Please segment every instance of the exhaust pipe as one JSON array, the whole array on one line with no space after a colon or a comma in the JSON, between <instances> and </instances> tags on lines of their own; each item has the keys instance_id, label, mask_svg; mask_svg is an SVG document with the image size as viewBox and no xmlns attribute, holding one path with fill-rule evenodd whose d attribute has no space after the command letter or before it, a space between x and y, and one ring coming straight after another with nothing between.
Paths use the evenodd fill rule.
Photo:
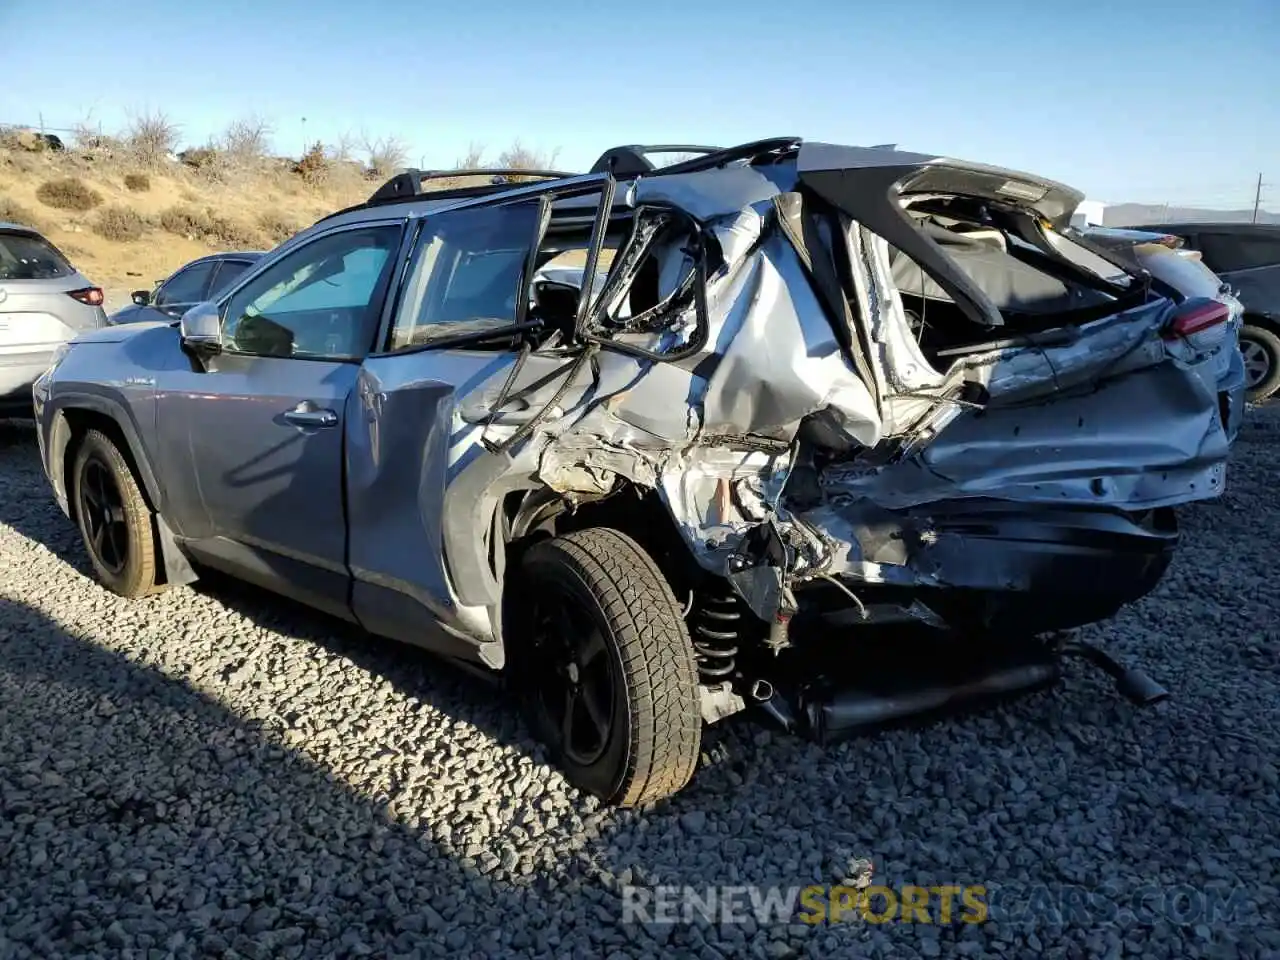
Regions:
<instances>
[{"instance_id":1,"label":"exhaust pipe","mask_svg":"<svg viewBox=\"0 0 1280 960\"><path fill-rule=\"evenodd\" d=\"M797 727L797 721L791 704L777 693L772 683L764 679L756 679L751 687L750 694L755 702L755 706L772 721L772 723L785 732L794 733Z\"/></svg>"},{"instance_id":2,"label":"exhaust pipe","mask_svg":"<svg viewBox=\"0 0 1280 960\"><path fill-rule=\"evenodd\" d=\"M1118 692L1135 705L1147 706L1163 701L1171 696L1170 692L1141 669L1124 666L1106 652L1083 641L1073 640L1063 645L1061 653L1082 658L1105 672L1113 681Z\"/></svg>"},{"instance_id":3,"label":"exhaust pipe","mask_svg":"<svg viewBox=\"0 0 1280 960\"><path fill-rule=\"evenodd\" d=\"M1031 692L1052 685L1059 677L1057 658L1045 659L993 669L981 675L949 684L941 684L885 693L852 689L846 689L812 699L804 704L803 712L810 737L820 744L826 745L882 725L969 705L975 701Z\"/></svg>"}]
</instances>

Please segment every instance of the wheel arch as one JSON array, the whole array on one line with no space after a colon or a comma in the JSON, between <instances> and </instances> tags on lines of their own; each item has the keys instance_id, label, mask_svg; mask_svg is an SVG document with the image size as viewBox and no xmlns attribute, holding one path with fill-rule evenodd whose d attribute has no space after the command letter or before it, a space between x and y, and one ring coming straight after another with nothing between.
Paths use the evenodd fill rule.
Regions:
<instances>
[{"instance_id":1,"label":"wheel arch","mask_svg":"<svg viewBox=\"0 0 1280 960\"><path fill-rule=\"evenodd\" d=\"M593 527L612 528L629 536L651 557L678 597L683 597L705 573L698 564L676 522L656 490L620 477L613 490L604 496L574 501L544 486L510 492L503 499L501 506L503 529L506 535L505 570L511 571L517 568L519 557L527 548L538 541Z\"/></svg>"},{"instance_id":2,"label":"wheel arch","mask_svg":"<svg viewBox=\"0 0 1280 960\"><path fill-rule=\"evenodd\" d=\"M67 516L78 524L76 505L69 488L69 481L80 442L92 430L98 430L112 439L140 482L142 495L153 516L161 563L160 579L163 583L175 585L189 583L196 579L196 575L162 513L162 490L133 422L120 405L106 398L93 397L62 405L53 413L49 430L49 478L56 495L66 506Z\"/></svg>"},{"instance_id":3,"label":"wheel arch","mask_svg":"<svg viewBox=\"0 0 1280 960\"><path fill-rule=\"evenodd\" d=\"M1247 326L1255 326L1269 331L1280 337L1280 315L1246 309L1242 315L1242 325Z\"/></svg>"},{"instance_id":4,"label":"wheel arch","mask_svg":"<svg viewBox=\"0 0 1280 960\"><path fill-rule=\"evenodd\" d=\"M80 441L89 430L96 428L118 442L122 453L141 481L144 495L152 512L158 512L162 502L160 486L132 422L114 402L103 398L92 398L88 403L82 400L62 406L54 413L49 432L50 442L50 478L57 493L65 497L72 512L74 508L68 484L74 457Z\"/></svg>"}]
</instances>

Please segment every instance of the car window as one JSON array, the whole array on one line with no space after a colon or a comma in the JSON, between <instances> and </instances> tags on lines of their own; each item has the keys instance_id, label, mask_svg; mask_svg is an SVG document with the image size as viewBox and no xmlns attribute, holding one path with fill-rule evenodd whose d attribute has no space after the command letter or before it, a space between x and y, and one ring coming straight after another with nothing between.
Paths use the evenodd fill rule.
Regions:
<instances>
[{"instance_id":1,"label":"car window","mask_svg":"<svg viewBox=\"0 0 1280 960\"><path fill-rule=\"evenodd\" d=\"M1218 273L1235 271L1280 264L1280 238L1265 237L1228 233L1202 233L1199 237L1199 246L1203 254L1206 265Z\"/></svg>"},{"instance_id":2,"label":"car window","mask_svg":"<svg viewBox=\"0 0 1280 960\"><path fill-rule=\"evenodd\" d=\"M398 223L332 233L299 247L257 275L232 297L223 313L223 347L227 352L318 359L360 359L367 353L376 325L392 251L398 246L402 227Z\"/></svg>"},{"instance_id":3,"label":"car window","mask_svg":"<svg viewBox=\"0 0 1280 960\"><path fill-rule=\"evenodd\" d=\"M221 262L207 297L213 298L230 287L252 264L250 261L226 260Z\"/></svg>"},{"instance_id":4,"label":"car window","mask_svg":"<svg viewBox=\"0 0 1280 960\"><path fill-rule=\"evenodd\" d=\"M539 202L533 201L451 211L428 217L418 244L403 303L390 335L390 350L416 346L478 328L509 325L517 319L519 301L525 294L522 282L523 272L539 223Z\"/></svg>"},{"instance_id":5,"label":"car window","mask_svg":"<svg viewBox=\"0 0 1280 960\"><path fill-rule=\"evenodd\" d=\"M0 232L0 280L31 280L54 279L69 276L74 270L57 251L41 238L29 235Z\"/></svg>"},{"instance_id":6,"label":"car window","mask_svg":"<svg viewBox=\"0 0 1280 960\"><path fill-rule=\"evenodd\" d=\"M217 263L206 262L189 266L178 272L165 282L158 290L154 301L156 306L162 306L178 304L194 304L204 299L205 287Z\"/></svg>"}]
</instances>

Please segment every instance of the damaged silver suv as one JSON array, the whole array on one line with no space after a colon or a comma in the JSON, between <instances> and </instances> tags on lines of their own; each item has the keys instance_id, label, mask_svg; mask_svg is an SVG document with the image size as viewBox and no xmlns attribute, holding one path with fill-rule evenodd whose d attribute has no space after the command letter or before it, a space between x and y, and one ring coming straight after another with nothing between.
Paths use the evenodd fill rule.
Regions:
<instances>
[{"instance_id":1,"label":"damaged silver suv","mask_svg":"<svg viewBox=\"0 0 1280 960\"><path fill-rule=\"evenodd\" d=\"M1036 655L888 701L921 707L973 690L1008 690L1050 677L1064 645L1036 638L1108 616L1158 584L1177 541L1173 506L1222 493L1229 447L1214 372L1219 351L1236 349L1222 302L1179 298L1065 230L1080 193L1026 174L886 148L853 148L781 138L725 149L679 148L694 157L657 168L644 147L615 147L586 175L544 172L431 191L434 175L412 170L388 181L366 204L324 218L259 261L216 301L195 306L177 323L132 323L83 334L34 385L41 453L54 496L78 526L101 583L130 598L193 580L202 567L217 568L368 628L510 677L572 783L615 804L639 805L678 791L695 774L704 725L756 704L795 731L825 741L893 709L850 699L826 669L896 644L876 628L905 620L951 638L977 662L1000 642ZM1138 698L1154 695L1144 676L1122 674ZM817 668L807 653L832 644Z\"/></svg>"}]
</instances>

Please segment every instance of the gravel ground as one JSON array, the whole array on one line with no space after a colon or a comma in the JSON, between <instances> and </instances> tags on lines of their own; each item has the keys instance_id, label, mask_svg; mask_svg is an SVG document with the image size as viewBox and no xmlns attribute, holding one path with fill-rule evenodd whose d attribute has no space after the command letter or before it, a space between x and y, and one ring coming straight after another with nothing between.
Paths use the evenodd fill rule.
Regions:
<instances>
[{"instance_id":1,"label":"gravel ground","mask_svg":"<svg viewBox=\"0 0 1280 960\"><path fill-rule=\"evenodd\" d=\"M1060 690L944 722L860 739L824 751L738 721L711 736L729 755L679 796L648 811L615 813L577 795L549 765L512 709L484 685L413 650L369 638L289 603L222 580L131 604L92 583L77 536L47 493L30 428L0 422L0 957L584 956L1065 956L1276 956L1280 819L1277 778L1280 580L1272 572L1280 515L1273 507L1280 407L1252 412L1238 445L1224 500L1184 510L1185 545L1158 594L1085 634L1145 667L1175 692L1173 700L1141 712L1121 701L1095 672L1074 661ZM874 861L876 882L984 884L1023 902L1071 884L1109 895L1091 912L974 924L623 924L622 885L799 884L840 881L858 856ZM1098 912L1154 888L1184 892L1164 913L1137 925ZM1207 916L1195 899L1210 887L1239 890L1235 917Z\"/></svg>"}]
</instances>

